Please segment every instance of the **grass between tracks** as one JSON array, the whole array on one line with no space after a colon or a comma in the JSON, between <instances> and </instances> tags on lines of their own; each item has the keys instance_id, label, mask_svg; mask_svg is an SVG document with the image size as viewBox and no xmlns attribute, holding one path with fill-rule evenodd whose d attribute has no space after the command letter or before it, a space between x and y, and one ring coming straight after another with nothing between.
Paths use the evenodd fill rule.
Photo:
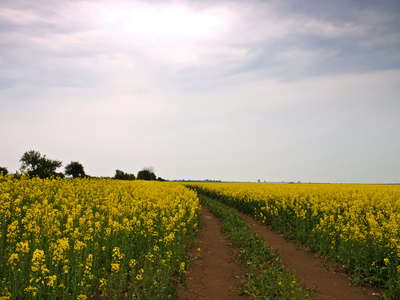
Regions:
<instances>
[{"instance_id":1,"label":"grass between tracks","mask_svg":"<svg viewBox=\"0 0 400 300\"><path fill-rule=\"evenodd\" d=\"M229 238L235 246L239 247L239 256L247 264L247 270L245 276L245 283L243 289L244 293L256 299L312 299L312 292L302 287L291 273L284 268L278 255L273 252L258 235L254 233L241 217L237 214L235 210L217 201L198 193L201 203L206 207L218 218L223 222L222 230Z\"/></svg>"}]
</instances>

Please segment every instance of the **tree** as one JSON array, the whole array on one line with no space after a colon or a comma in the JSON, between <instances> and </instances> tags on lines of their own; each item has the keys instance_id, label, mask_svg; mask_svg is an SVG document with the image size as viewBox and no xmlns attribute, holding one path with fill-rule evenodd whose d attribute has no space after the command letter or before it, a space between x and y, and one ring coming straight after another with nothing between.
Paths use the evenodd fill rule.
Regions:
<instances>
[{"instance_id":1,"label":"tree","mask_svg":"<svg viewBox=\"0 0 400 300\"><path fill-rule=\"evenodd\" d=\"M138 180L156 180L156 176L154 172L154 168L150 167L146 168L144 168L140 171L138 172L137 177Z\"/></svg>"},{"instance_id":2,"label":"tree","mask_svg":"<svg viewBox=\"0 0 400 300\"><path fill-rule=\"evenodd\" d=\"M149 167L145 167L141 170L146 170L150 172L150 173L154 173L155 175L155 168L152 166L147 166Z\"/></svg>"},{"instance_id":3,"label":"tree","mask_svg":"<svg viewBox=\"0 0 400 300\"><path fill-rule=\"evenodd\" d=\"M115 174L114 179L123 180L135 180L135 175L133 174L126 173L122 171L117 169Z\"/></svg>"},{"instance_id":4,"label":"tree","mask_svg":"<svg viewBox=\"0 0 400 300\"><path fill-rule=\"evenodd\" d=\"M0 167L0 176L2 174L4 176L8 174L8 169L5 167Z\"/></svg>"},{"instance_id":5,"label":"tree","mask_svg":"<svg viewBox=\"0 0 400 300\"><path fill-rule=\"evenodd\" d=\"M62 161L54 160L46 158L46 155L41 156L40 151L30 150L25 152L21 158L20 157L21 166L20 168L21 172L27 171L29 175L34 176L36 175L42 178L50 177L52 175L57 175L56 169L62 166Z\"/></svg>"},{"instance_id":6,"label":"tree","mask_svg":"<svg viewBox=\"0 0 400 300\"><path fill-rule=\"evenodd\" d=\"M65 174L68 175L72 176L74 178L80 177L84 177L86 176L83 165L77 161L71 161L65 168Z\"/></svg>"}]
</instances>

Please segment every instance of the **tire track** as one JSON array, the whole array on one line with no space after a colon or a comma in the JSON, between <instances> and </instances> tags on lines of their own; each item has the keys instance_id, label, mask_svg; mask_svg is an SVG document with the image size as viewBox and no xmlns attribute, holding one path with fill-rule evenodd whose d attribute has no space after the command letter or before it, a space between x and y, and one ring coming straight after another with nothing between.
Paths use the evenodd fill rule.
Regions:
<instances>
[{"instance_id":1,"label":"tire track","mask_svg":"<svg viewBox=\"0 0 400 300\"><path fill-rule=\"evenodd\" d=\"M316 297L319 299L340 299L363 300L375 300L379 299L378 295L380 290L368 287L364 288L356 285L350 280L346 274L328 271L324 266L325 260L317 257L309 251L299 249L295 243L290 241L285 240L282 236L271 230L270 227L241 212L238 212L244 220L253 230L257 234L264 239L267 244L278 253L285 268L291 270L295 275L305 286L316 289Z\"/></svg>"},{"instance_id":2,"label":"tire track","mask_svg":"<svg viewBox=\"0 0 400 300\"><path fill-rule=\"evenodd\" d=\"M209 210L202 205L201 212L201 219L198 240L194 249L200 248L201 252L194 254L200 257L191 261L189 270L187 271L186 278L187 288L180 286L178 289L178 300L197 300L204 299L211 300L215 299L222 300L242 300L250 298L240 294L241 277L244 273L246 267L238 261L234 261L231 252L231 247L225 236L221 232L221 221L216 218Z\"/></svg>"}]
</instances>

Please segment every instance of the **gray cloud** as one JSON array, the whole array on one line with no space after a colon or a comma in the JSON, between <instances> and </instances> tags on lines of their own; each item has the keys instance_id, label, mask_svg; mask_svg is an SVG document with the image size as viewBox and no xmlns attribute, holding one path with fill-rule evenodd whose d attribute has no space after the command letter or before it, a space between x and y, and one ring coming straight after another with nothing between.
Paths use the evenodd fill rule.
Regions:
<instances>
[{"instance_id":1,"label":"gray cloud","mask_svg":"<svg viewBox=\"0 0 400 300\"><path fill-rule=\"evenodd\" d=\"M400 8L396 1L334 1L315 1L311 2L297 1L164 1L150 2L78 1L2 1L0 9L0 100L3 116L0 122L1 137L7 146L0 150L1 164L13 171L18 168L18 160L25 150L35 149L65 161L80 160L89 174L111 176L117 168L133 173L144 166L154 165L160 176L171 179L208 178L227 180L288 180L342 182L398 182L400 163L398 156L400 145L397 138L400 84L399 57L400 40L398 15Z\"/></svg>"}]
</instances>

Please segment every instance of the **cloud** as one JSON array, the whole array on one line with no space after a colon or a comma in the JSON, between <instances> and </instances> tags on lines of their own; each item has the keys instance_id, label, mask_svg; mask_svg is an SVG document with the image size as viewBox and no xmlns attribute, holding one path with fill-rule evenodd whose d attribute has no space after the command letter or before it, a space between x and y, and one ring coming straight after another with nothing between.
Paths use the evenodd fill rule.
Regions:
<instances>
[{"instance_id":1,"label":"cloud","mask_svg":"<svg viewBox=\"0 0 400 300\"><path fill-rule=\"evenodd\" d=\"M374 1L327 2L279 1L101 1L2 1L0 9L0 100L3 116L0 126L7 129L0 134L8 146L0 153L11 170L17 169L19 156L26 150L34 149L64 161L80 160L89 174L111 176L116 168L133 173L143 166L153 165L162 177L171 179L208 178L231 180L246 180L359 181L399 180L396 171L400 166L396 153L400 150L396 135L400 125L396 114L399 110L399 52L400 40L397 2L393 1L378 4Z\"/></svg>"},{"instance_id":2,"label":"cloud","mask_svg":"<svg viewBox=\"0 0 400 300\"><path fill-rule=\"evenodd\" d=\"M311 76L392 69L398 66L399 54L390 47L389 39L393 45L400 39L396 26L398 22L386 11L376 11L366 8L360 13L350 7L347 12L347 18L339 22L331 16L337 17L337 13L321 14L321 5L316 5L318 13L310 16L313 11L298 9L299 3L289 9L275 2L271 4L255 2L251 5L244 5L238 2L222 2L200 8L181 2L148 4L139 2L84 2L74 1L62 6L58 5L53 7L51 14L45 15L43 7L26 10L7 9L3 11L4 16L12 12L8 18L20 31L3 39L5 63L8 78L12 73L13 83L21 82L33 84L74 86L97 85L99 81L97 69L103 65L105 70L118 55L117 64L123 64L120 58L125 57L128 70L134 62L139 73L151 76L158 76L160 81L170 80L173 85L179 85L184 89L196 91L224 83L220 79L226 80L244 73L252 73L259 77L279 78L283 80L296 80L307 76ZM26 76L17 72L24 67Z\"/></svg>"}]
</instances>

